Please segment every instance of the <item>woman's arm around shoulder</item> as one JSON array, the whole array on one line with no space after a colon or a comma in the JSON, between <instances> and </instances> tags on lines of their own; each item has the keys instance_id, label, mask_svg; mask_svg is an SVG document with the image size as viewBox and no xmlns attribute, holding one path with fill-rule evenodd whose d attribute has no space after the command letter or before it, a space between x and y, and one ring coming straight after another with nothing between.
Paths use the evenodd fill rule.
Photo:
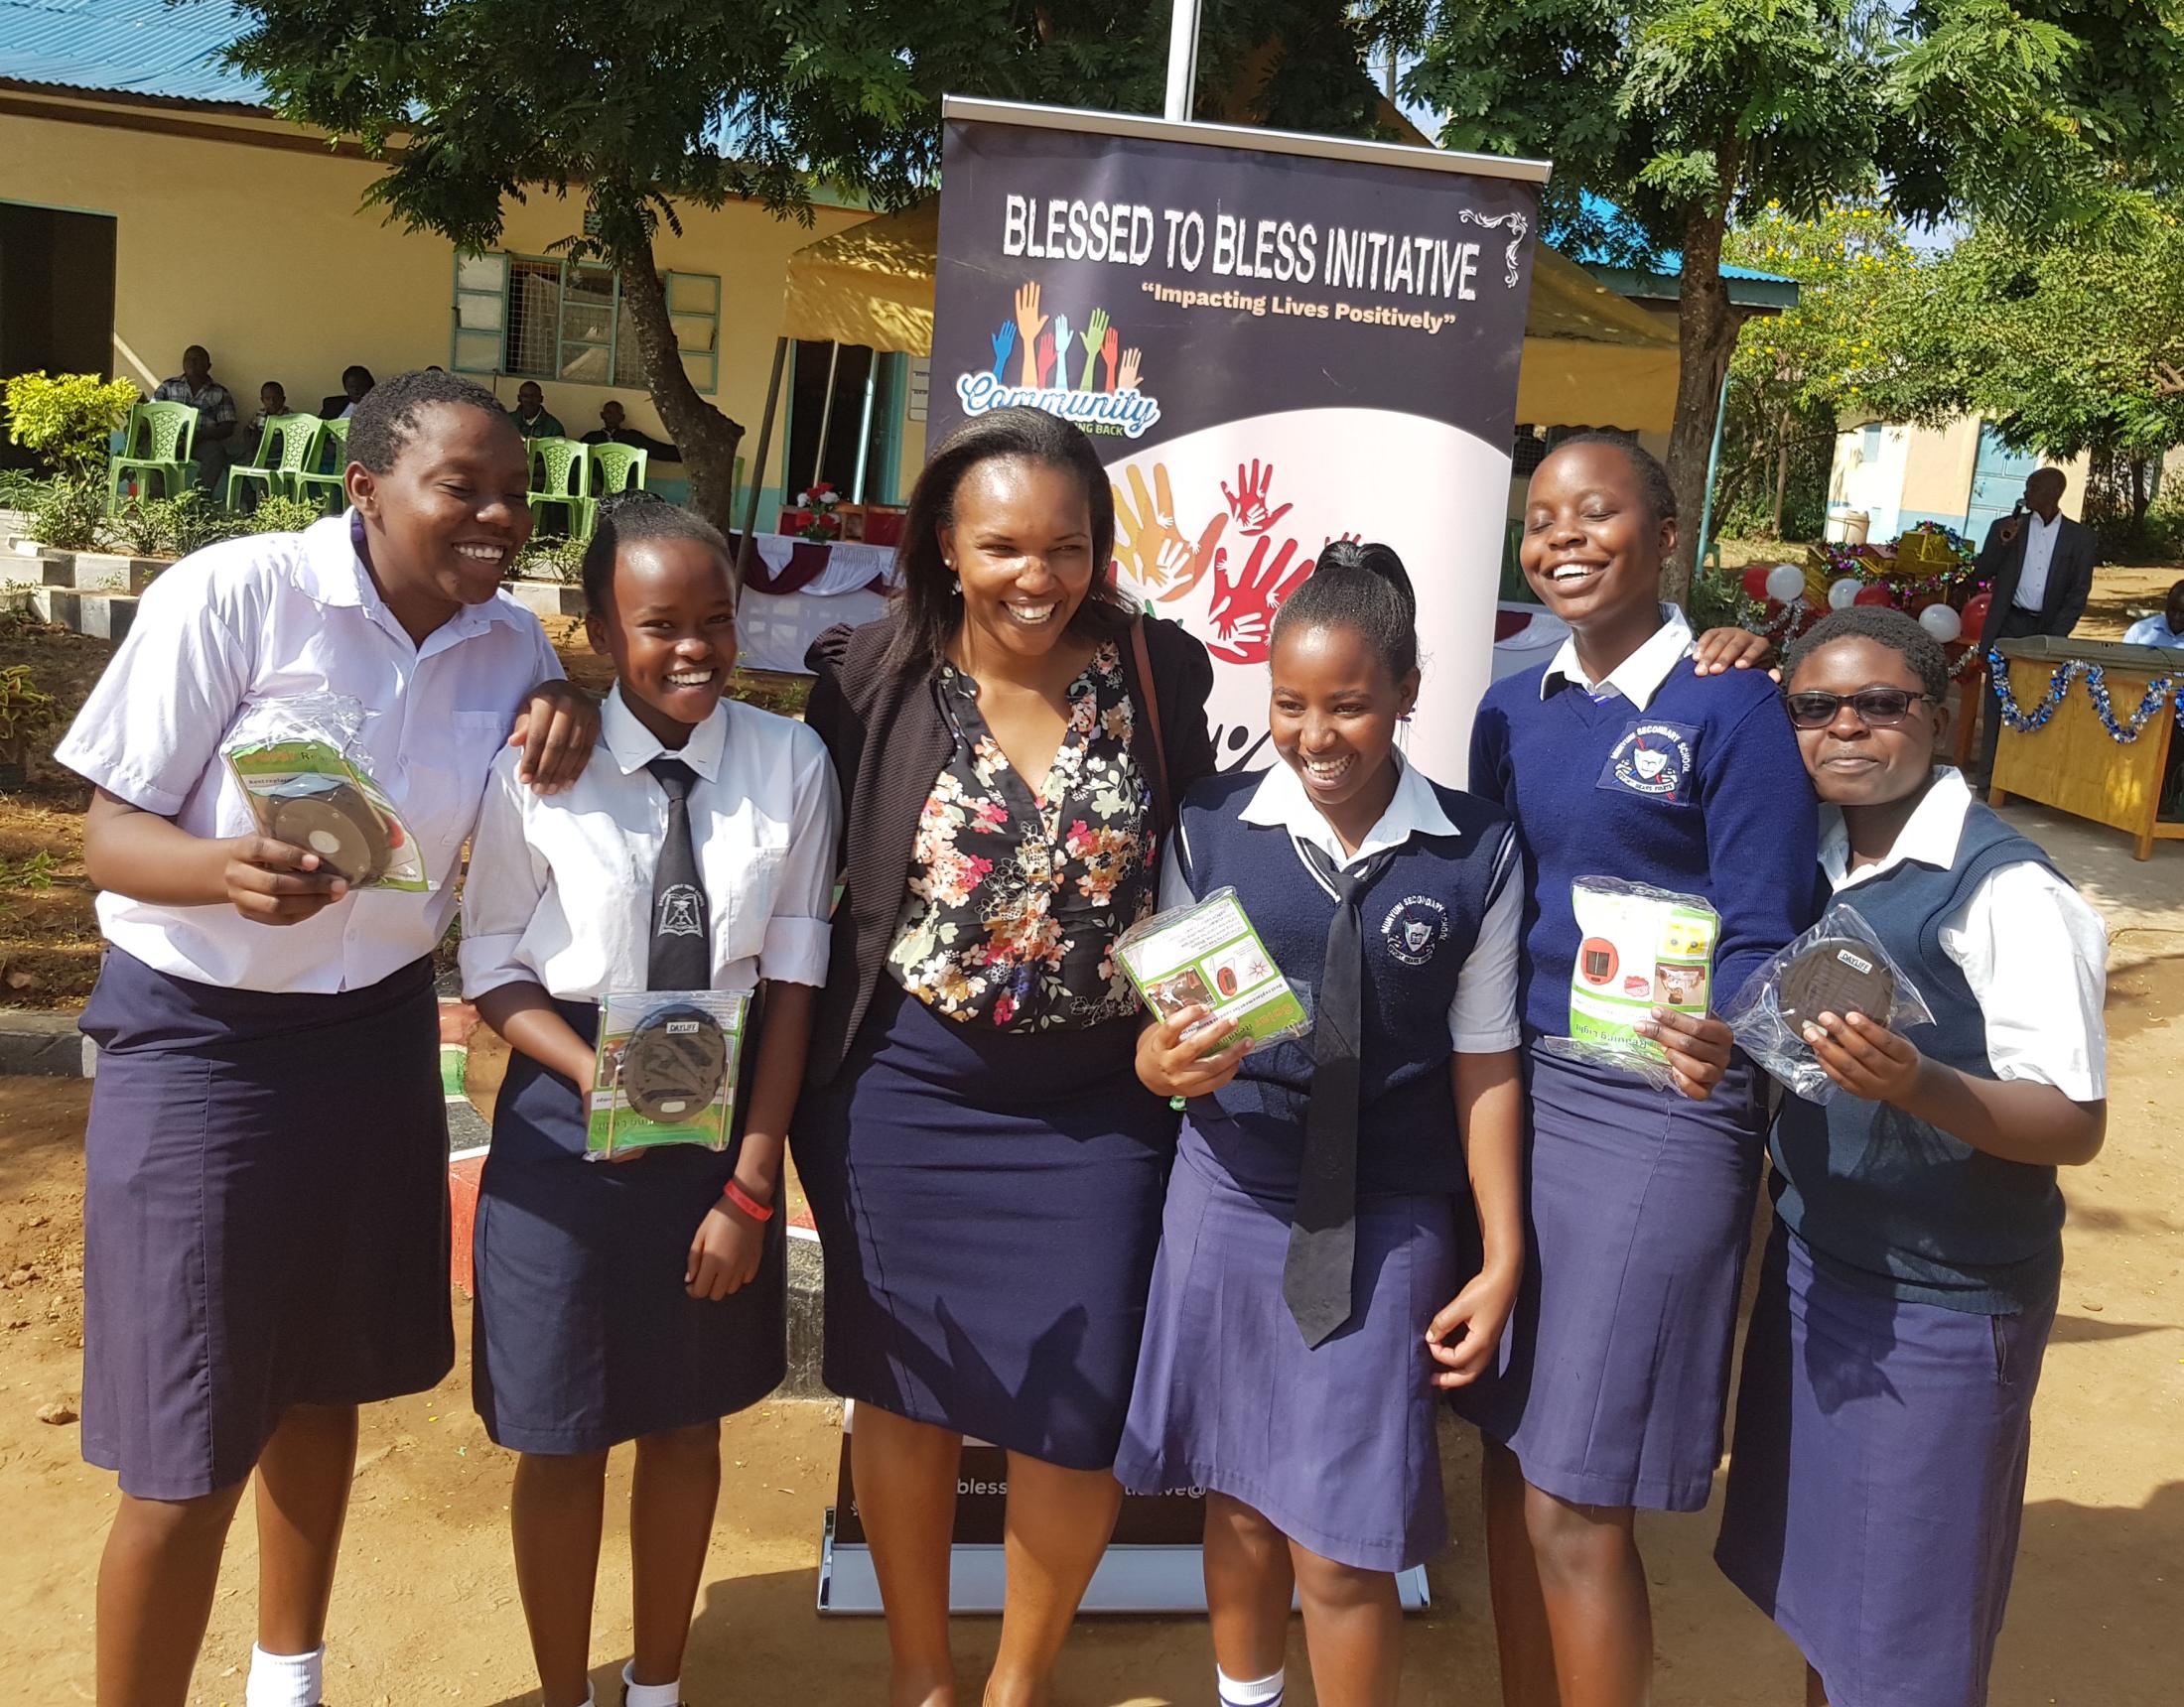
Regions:
<instances>
[{"instance_id":1,"label":"woman's arm around shoulder","mask_svg":"<svg viewBox=\"0 0 2184 1707\"><path fill-rule=\"evenodd\" d=\"M1195 782L1215 772L1217 759L1206 715L1213 683L1213 663L1203 644L1175 621L1157 617L1144 617L1145 632L1167 757L1170 793L1178 802Z\"/></svg>"}]
</instances>

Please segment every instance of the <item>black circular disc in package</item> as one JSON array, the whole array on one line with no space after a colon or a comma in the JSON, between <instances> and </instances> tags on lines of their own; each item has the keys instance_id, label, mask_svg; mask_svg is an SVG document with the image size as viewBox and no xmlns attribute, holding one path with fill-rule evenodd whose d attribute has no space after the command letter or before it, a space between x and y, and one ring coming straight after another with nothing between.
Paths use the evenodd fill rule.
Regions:
<instances>
[{"instance_id":1,"label":"black circular disc in package","mask_svg":"<svg viewBox=\"0 0 2184 1707\"><path fill-rule=\"evenodd\" d=\"M269 833L275 839L318 854L322 868L340 876L352 886L364 886L384 874L393 859L394 840L382 818L355 786L337 777L302 775L282 780L263 796L270 804Z\"/></svg>"},{"instance_id":2,"label":"black circular disc in package","mask_svg":"<svg viewBox=\"0 0 2184 1707\"><path fill-rule=\"evenodd\" d=\"M1795 957L1782 971L1776 1004L1782 1017L1794 1030L1816 1020L1823 1011L1843 1016L1854 1011L1883 1024L1887 1024L1895 998L1895 977L1870 944L1852 937L1823 937Z\"/></svg>"},{"instance_id":3,"label":"black circular disc in package","mask_svg":"<svg viewBox=\"0 0 2184 1707\"><path fill-rule=\"evenodd\" d=\"M726 1075L729 1054L728 1039L718 1019L698 1006L677 1002L652 1011L636 1024L622 1048L618 1084L633 1111L662 1125L696 1121L717 1099Z\"/></svg>"}]
</instances>

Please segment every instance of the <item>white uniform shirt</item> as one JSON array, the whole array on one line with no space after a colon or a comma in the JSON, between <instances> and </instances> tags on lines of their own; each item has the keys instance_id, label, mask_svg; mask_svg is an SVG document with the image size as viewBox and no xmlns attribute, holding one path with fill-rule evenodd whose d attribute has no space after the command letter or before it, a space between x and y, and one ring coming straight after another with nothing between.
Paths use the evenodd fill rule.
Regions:
<instances>
[{"instance_id":1,"label":"white uniform shirt","mask_svg":"<svg viewBox=\"0 0 2184 1707\"><path fill-rule=\"evenodd\" d=\"M2141 619L2129 627L2124 636L2124 643L2128 644L2177 649L2184 649L2184 633L2170 627L2164 614L2156 614Z\"/></svg>"},{"instance_id":2,"label":"white uniform shirt","mask_svg":"<svg viewBox=\"0 0 2184 1707\"><path fill-rule=\"evenodd\" d=\"M1681 608L1668 602L1658 605L1662 626L1596 685L1587 679L1578 659L1574 634L1565 640L1547 666L1540 683L1543 703L1561 682L1586 690L1597 701L1616 693L1642 713L1675 669L1695 648L1691 625Z\"/></svg>"},{"instance_id":3,"label":"white uniform shirt","mask_svg":"<svg viewBox=\"0 0 2184 1707\"><path fill-rule=\"evenodd\" d=\"M804 724L726 699L678 752L665 748L628 709L617 686L604 706L601 740L583 777L563 794L542 798L516 781L512 755L494 765L466 879L461 969L470 998L517 981L536 984L558 998L576 1000L646 988L653 883L669 818L666 793L643 767L656 756L678 757L698 775L688 797L691 833L709 904L714 989L749 991L761 980L823 985L827 969L840 809L834 773L822 739Z\"/></svg>"},{"instance_id":4,"label":"white uniform shirt","mask_svg":"<svg viewBox=\"0 0 2184 1707\"><path fill-rule=\"evenodd\" d=\"M1353 854L1345 854L1337 836L1288 763L1280 761L1268 769L1240 816L1246 824L1288 830L1294 844L1318 848L1338 869L1348 869L1386 849L1399 848L1417 835L1458 836L1428 780L1398 755L1399 778L1394 798ZM1461 970L1447 1018L1452 1052L1488 1053L1517 1048L1521 1040L1517 1003L1523 881L1513 870L1505 873L1502 891L1487 910L1472 952ZM1182 873L1176 842L1171 842L1162 861L1159 899L1162 910L1188 906L1196 899ZM1516 846L1512 837L1504 859L1507 867L1516 864ZM1325 883L1299 850L1297 857L1323 888Z\"/></svg>"},{"instance_id":5,"label":"white uniform shirt","mask_svg":"<svg viewBox=\"0 0 2184 1707\"><path fill-rule=\"evenodd\" d=\"M251 834L256 826L219 750L246 705L293 696L330 693L355 699L369 715L352 750L413 832L437 891L356 890L302 923L274 927L245 920L230 904L165 908L102 892L96 906L103 934L116 947L164 973L227 987L324 993L367 987L434 949L453 915L462 849L474 826L488 771L530 687L563 673L536 617L504 595L461 610L417 645L388 610L353 547L348 516L321 519L302 534L264 534L211 546L165 571L144 593L133 627L56 752L57 760L122 800L205 838Z\"/></svg>"},{"instance_id":6,"label":"white uniform shirt","mask_svg":"<svg viewBox=\"0 0 2184 1707\"><path fill-rule=\"evenodd\" d=\"M2050 1084L2076 1103L2093 1103L2106 1097L2106 1037L2103 1013L2109 941L2103 917L2077 891L2043 865L2027 860L1994 869L1939 930L1940 947L1964 975L1983 1013L1988 1063L1997 1078ZM1882 860L1847 875L1848 843L1840 808L1823 805L1820 861L1833 888L1854 907L1856 885L1910 858L1945 870L1953 865L1973 796L1960 771L1943 768Z\"/></svg>"},{"instance_id":7,"label":"white uniform shirt","mask_svg":"<svg viewBox=\"0 0 2184 1707\"><path fill-rule=\"evenodd\" d=\"M2042 606L2061 525L2060 513L2053 521L2045 520L2036 514L2028 513L2025 519L2026 531L2023 564L2012 603L2017 607L2037 612Z\"/></svg>"}]
</instances>

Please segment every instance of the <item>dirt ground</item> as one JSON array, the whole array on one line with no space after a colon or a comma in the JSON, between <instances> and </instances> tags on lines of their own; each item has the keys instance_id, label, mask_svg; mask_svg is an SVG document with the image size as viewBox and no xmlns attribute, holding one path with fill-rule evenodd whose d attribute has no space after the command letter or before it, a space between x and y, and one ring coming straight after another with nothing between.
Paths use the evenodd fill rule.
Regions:
<instances>
[{"instance_id":1,"label":"dirt ground","mask_svg":"<svg viewBox=\"0 0 2184 1707\"><path fill-rule=\"evenodd\" d=\"M2184 1031L2184 932L2141 926L2111 988L2112 1116L2107 1152L2068 1180L2073 1209L2064 1299L2041 1392L2017 1588L1997 1666L1993 1707L2153 1707L2176 1700L2184 1647L2184 1142L2175 1114ZM75 1397L80 1344L81 1128L90 1088L67 1081L0 1081L0 1460L10 1543L0 1562L0 1647L21 1700L90 1700L91 1606L98 1548L114 1499L111 1479L78 1461L76 1426L40 1421L40 1408ZM330 1702L350 1707L455 1698L503 1707L536 1700L504 1533L511 1459L487 1443L468 1400L468 1319L458 1298L459 1373L435 1391L368 1411L331 1641ZM724 1431L730 1475L686 1674L693 1703L782 1699L791 1688L814 1707L882 1700L884 1634L875 1621L822 1621L814 1611L819 1538L838 1447L834 1406L778 1401L731 1420ZM1656 1596L1661 1707L1787 1707L1803 1698L1795 1652L1712 1569L1712 1515L1649 1521L1645 1541ZM1442 1443L1458 1544L1432 1572L1433 1607L1412 1622L1406 1672L1409 1699L1483 1702L1494 1698L1494 1662L1475 1509L1476 1445L1451 1424ZM1087 1620L1073 1638L1058 1679L1061 1707L1119 1707L1206 1700L1210 1649L1199 1620ZM239 1704L252 1633L254 1540L247 1520L236 1527L194 1702ZM628 1570L619 1513L613 1505L594 1646L603 1701L626 1651ZM997 1625L976 1619L959 1626L957 1648L969 1678L991 1657ZM2184 891L2184 851L2161 850L2171 895ZM1300 1632L1291 1661L1302 1676Z\"/></svg>"}]
</instances>

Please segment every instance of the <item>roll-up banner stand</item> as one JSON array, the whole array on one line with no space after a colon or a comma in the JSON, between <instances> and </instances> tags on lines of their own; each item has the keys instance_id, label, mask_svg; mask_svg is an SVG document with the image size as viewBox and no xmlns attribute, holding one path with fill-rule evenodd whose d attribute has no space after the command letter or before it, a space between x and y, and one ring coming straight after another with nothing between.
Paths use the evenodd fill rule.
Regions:
<instances>
[{"instance_id":1,"label":"roll-up banner stand","mask_svg":"<svg viewBox=\"0 0 2184 1707\"><path fill-rule=\"evenodd\" d=\"M1117 499L1116 575L1152 613L1178 620L1203 641L1217 664L1209 714L1223 769L1266 765L1267 661L1272 615L1330 540L1347 536L1394 546L1417 587L1424 682L1405 749L1435 781L1463 784L1473 711L1489 682L1516 394L1545 164L1241 128L949 98L946 105L928 443L975 414L1029 403L1078 422L1101 451ZM1115 1540L1083 1603L1087 1613L1202 1612L1200 1490L1126 1498ZM959 1614L1000 1610L1006 1453L967 1443L958 1493L950 1603ZM879 1595L852 1491L846 1421L836 1505L828 1516L819 1599L823 1613L878 1613ZM1423 1568L1399 1579L1406 1608L1426 1604Z\"/></svg>"}]
</instances>

